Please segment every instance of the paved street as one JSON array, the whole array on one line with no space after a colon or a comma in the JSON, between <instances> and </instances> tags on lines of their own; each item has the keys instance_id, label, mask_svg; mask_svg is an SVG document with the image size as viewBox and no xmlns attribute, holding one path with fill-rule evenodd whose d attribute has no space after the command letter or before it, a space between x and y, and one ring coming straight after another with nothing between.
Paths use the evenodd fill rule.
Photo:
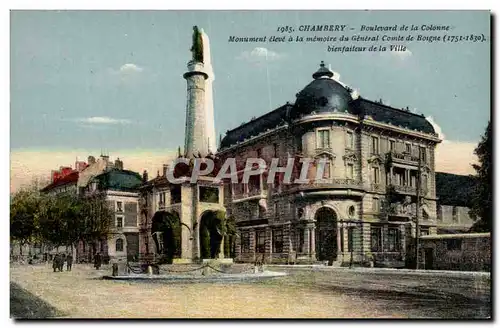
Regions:
<instances>
[{"instance_id":1,"label":"paved street","mask_svg":"<svg viewBox=\"0 0 500 328\"><path fill-rule=\"evenodd\" d=\"M490 280L488 275L454 274L415 274L397 271L334 269L329 270L272 268L272 270L291 272L288 277L265 281L241 284L175 284L109 281L98 279L101 275L110 274L107 270L95 271L90 266L76 265L72 272L53 273L51 267L43 265L31 266L11 265L11 315L25 317L119 318L448 318L488 318L490 311Z\"/></svg>"}]
</instances>

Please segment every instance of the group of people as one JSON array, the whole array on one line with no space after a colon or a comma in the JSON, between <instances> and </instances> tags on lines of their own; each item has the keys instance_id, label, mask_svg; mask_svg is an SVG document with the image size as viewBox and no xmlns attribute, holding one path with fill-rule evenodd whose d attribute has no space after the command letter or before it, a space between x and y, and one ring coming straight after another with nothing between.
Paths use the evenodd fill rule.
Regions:
<instances>
[{"instance_id":1,"label":"group of people","mask_svg":"<svg viewBox=\"0 0 500 328\"><path fill-rule=\"evenodd\" d=\"M53 261L53 270L54 272L58 271L61 272L63 271L64 263L66 262L67 271L71 271L73 260L73 258L71 254L65 255L67 254L59 254L59 253L54 256Z\"/></svg>"}]
</instances>

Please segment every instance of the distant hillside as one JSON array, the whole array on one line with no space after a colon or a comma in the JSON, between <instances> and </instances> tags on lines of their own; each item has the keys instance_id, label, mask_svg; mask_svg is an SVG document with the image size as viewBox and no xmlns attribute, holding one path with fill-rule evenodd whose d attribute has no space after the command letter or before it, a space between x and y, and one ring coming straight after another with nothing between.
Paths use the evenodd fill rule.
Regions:
<instances>
[{"instance_id":1,"label":"distant hillside","mask_svg":"<svg viewBox=\"0 0 500 328\"><path fill-rule=\"evenodd\" d=\"M470 208L470 203L474 189L475 183L474 177L447 173L436 172L436 195L438 199L438 204L445 205L465 206Z\"/></svg>"}]
</instances>

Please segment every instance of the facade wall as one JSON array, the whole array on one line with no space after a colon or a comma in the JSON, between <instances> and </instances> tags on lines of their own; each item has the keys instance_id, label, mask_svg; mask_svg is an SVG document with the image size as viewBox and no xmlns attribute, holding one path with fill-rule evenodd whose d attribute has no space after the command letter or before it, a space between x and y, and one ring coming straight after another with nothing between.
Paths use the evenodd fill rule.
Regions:
<instances>
[{"instance_id":1,"label":"facade wall","mask_svg":"<svg viewBox=\"0 0 500 328\"><path fill-rule=\"evenodd\" d=\"M138 257L139 253L139 243L138 239L139 229L139 194L135 193L118 191L108 191L106 200L111 208L114 209L114 216L110 225L110 232L107 239L106 252L102 254L108 256L112 262L118 260L124 260L128 256L131 260L134 256ZM122 249L117 249L117 242L123 245Z\"/></svg>"},{"instance_id":2,"label":"facade wall","mask_svg":"<svg viewBox=\"0 0 500 328\"><path fill-rule=\"evenodd\" d=\"M439 236L435 238L421 240L421 264L425 269L446 270L475 271L491 271L491 237L472 237L465 234L460 234L455 237L439 238Z\"/></svg>"},{"instance_id":3,"label":"facade wall","mask_svg":"<svg viewBox=\"0 0 500 328\"><path fill-rule=\"evenodd\" d=\"M229 193L231 199L226 198L225 206L236 219L239 232L245 234L244 241L240 235L236 242L236 261L259 261L262 255L267 262L316 262L315 214L319 208L328 207L334 210L337 216L336 241L338 250L337 263L364 263L376 261L394 266L403 264L409 251L408 247L415 236L414 218L416 214L416 173L418 169L418 161L394 164L413 186L413 193L401 194L395 201L388 193L388 185L396 183L387 163L387 153L391 151L391 139L393 143L392 151L403 154L411 144L411 152L406 155L417 159L421 147L426 147L422 163L422 175L427 177L426 192L422 191L422 197L420 217L421 233L436 233L436 208L434 172L434 147L432 142L399 132L374 128L358 129L351 123L328 121L304 128L301 136L287 134L284 130L279 130L253 142L233 147L222 154L223 158L236 157L241 168L246 160L259 154L269 163L271 157L280 158L280 166L286 166L286 159L299 154L311 158L326 158L331 164L328 182L333 185L320 193L311 189L289 194L284 186L268 185L263 189L261 199L241 194L244 187L234 185ZM273 252L273 230L279 226L283 227L283 248L280 254ZM380 229L381 248L373 252L371 241L372 227ZM338 179L351 179L362 188L349 190L334 185ZM330 133L328 147L320 147L319 132L326 130ZM264 249L258 245L259 231L265 231L266 240ZM378 138L378 153L373 151L373 137ZM310 168L308 178L315 178L316 170ZM377 182L375 178L374 166L379 170ZM395 238L398 246L393 247ZM395 230L398 236L394 238Z\"/></svg>"}]
</instances>

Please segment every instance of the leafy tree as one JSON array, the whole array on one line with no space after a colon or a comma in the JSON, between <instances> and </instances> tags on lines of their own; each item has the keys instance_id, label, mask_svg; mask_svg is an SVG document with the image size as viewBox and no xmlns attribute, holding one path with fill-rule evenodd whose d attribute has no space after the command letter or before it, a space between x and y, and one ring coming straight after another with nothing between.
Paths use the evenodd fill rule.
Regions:
<instances>
[{"instance_id":1,"label":"leafy tree","mask_svg":"<svg viewBox=\"0 0 500 328\"><path fill-rule=\"evenodd\" d=\"M32 188L20 191L13 196L11 202L11 237L22 245L34 241L49 243L55 246L75 246L80 241L94 241L102 238L108 234L110 222L113 213L105 199L105 195L95 194L88 196L80 197L75 194L65 193L54 196L43 194Z\"/></svg>"},{"instance_id":2,"label":"leafy tree","mask_svg":"<svg viewBox=\"0 0 500 328\"><path fill-rule=\"evenodd\" d=\"M27 189L23 189L18 192L12 197L11 201L10 224L10 234L12 239L19 242L21 254L22 256L22 246L31 241L34 237L36 233L36 216L40 201L39 194L33 190Z\"/></svg>"},{"instance_id":3,"label":"leafy tree","mask_svg":"<svg viewBox=\"0 0 500 328\"><path fill-rule=\"evenodd\" d=\"M472 197L472 204L470 212L471 217L477 221L471 229L473 232L491 232L492 222L493 197L492 194L492 135L491 122L488 122L488 125L482 139L475 150L474 153L478 156L479 164L473 164L473 166L476 171L477 184Z\"/></svg>"}]
</instances>

